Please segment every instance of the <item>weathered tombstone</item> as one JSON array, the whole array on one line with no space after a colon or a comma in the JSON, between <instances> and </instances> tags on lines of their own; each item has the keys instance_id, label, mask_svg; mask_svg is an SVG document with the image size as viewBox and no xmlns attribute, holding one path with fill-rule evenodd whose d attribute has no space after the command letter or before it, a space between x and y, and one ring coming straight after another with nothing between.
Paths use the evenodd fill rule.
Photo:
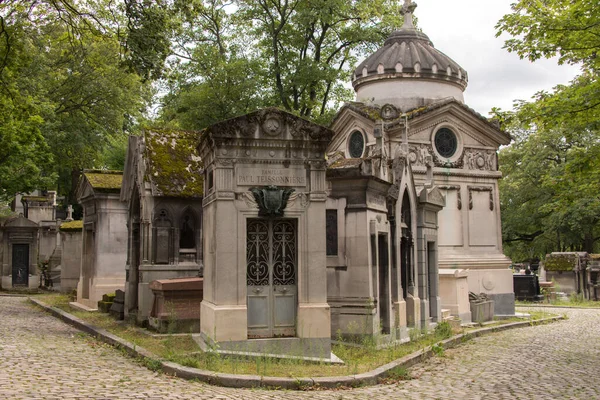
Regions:
<instances>
[{"instance_id":1,"label":"weathered tombstone","mask_svg":"<svg viewBox=\"0 0 600 400\"><path fill-rule=\"evenodd\" d=\"M152 281L149 285L154 295L154 301L148 324L160 332L183 332L187 333L200 331L200 306L203 296L203 278L181 278L158 280Z\"/></svg>"},{"instance_id":2,"label":"weathered tombstone","mask_svg":"<svg viewBox=\"0 0 600 400\"><path fill-rule=\"evenodd\" d=\"M474 293L470 292L469 295L471 313L472 317L472 321L478 323L485 322L493 320L494 312L494 300L490 299L485 293L481 293L478 295Z\"/></svg>"},{"instance_id":3,"label":"weathered tombstone","mask_svg":"<svg viewBox=\"0 0 600 400\"><path fill-rule=\"evenodd\" d=\"M513 281L515 296L516 300L527 301L541 301L543 298L540 291L539 279L537 275L530 274L528 275L524 275L514 274L513 277Z\"/></svg>"},{"instance_id":4,"label":"weathered tombstone","mask_svg":"<svg viewBox=\"0 0 600 400\"><path fill-rule=\"evenodd\" d=\"M110 308L109 313L113 316L119 320L124 320L124 301L125 297L124 295L124 291L120 290L116 290L112 305Z\"/></svg>"}]
</instances>

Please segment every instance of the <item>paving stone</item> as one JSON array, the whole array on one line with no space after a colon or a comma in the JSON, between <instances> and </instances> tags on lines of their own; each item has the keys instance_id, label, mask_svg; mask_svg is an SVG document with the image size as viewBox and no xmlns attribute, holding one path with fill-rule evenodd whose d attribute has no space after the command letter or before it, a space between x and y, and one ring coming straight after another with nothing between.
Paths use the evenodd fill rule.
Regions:
<instances>
[{"instance_id":1,"label":"paving stone","mask_svg":"<svg viewBox=\"0 0 600 400\"><path fill-rule=\"evenodd\" d=\"M120 399L124 400L145 399L175 399L179 400L198 399L338 399L343 400L423 399L600 399L600 376L597 372L600 364L600 310L560 309L547 311L569 316L567 320L551 324L506 331L475 339L455 349L446 350L443 357L435 357L413 367L410 372L414 379L396 384L383 385L340 391L318 391L302 392L223 388L171 377L153 372L136 363L113 348L89 338L68 325L29 305L23 297L0 297L0 399Z\"/></svg>"}]
</instances>

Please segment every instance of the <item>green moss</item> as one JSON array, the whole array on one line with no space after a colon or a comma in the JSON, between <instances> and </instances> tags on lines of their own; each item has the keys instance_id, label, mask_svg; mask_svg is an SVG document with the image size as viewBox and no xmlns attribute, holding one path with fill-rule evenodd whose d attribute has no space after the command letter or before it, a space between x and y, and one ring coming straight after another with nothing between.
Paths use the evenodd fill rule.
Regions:
<instances>
[{"instance_id":1,"label":"green moss","mask_svg":"<svg viewBox=\"0 0 600 400\"><path fill-rule=\"evenodd\" d=\"M75 221L66 222L62 223L59 227L60 231L66 232L70 232L81 231L83 227L83 221L81 220L73 220Z\"/></svg>"},{"instance_id":2,"label":"green moss","mask_svg":"<svg viewBox=\"0 0 600 400\"><path fill-rule=\"evenodd\" d=\"M544 264L544 268L548 271L573 271L577 264L577 256L573 254L557 254L553 255L548 255L545 260Z\"/></svg>"},{"instance_id":3,"label":"green moss","mask_svg":"<svg viewBox=\"0 0 600 400\"><path fill-rule=\"evenodd\" d=\"M24 196L23 195L22 200L29 202L46 202L50 201L50 199L44 196Z\"/></svg>"},{"instance_id":4,"label":"green moss","mask_svg":"<svg viewBox=\"0 0 600 400\"><path fill-rule=\"evenodd\" d=\"M203 193L203 163L197 152L197 145L201 135L197 132L149 130L145 132L146 156L148 162L147 177L152 183L159 195L179 197L201 197Z\"/></svg>"},{"instance_id":5,"label":"green moss","mask_svg":"<svg viewBox=\"0 0 600 400\"><path fill-rule=\"evenodd\" d=\"M99 191L104 192L109 192L120 191L121 186L123 177L121 171L112 171L108 170L104 171L100 170L90 170L84 172L84 175L89 182L93 189Z\"/></svg>"}]
</instances>

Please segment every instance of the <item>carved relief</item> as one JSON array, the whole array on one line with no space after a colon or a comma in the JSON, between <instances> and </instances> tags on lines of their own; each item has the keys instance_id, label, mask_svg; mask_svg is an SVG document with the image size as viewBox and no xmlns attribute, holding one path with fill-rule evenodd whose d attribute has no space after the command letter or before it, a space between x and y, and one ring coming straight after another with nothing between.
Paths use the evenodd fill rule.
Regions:
<instances>
[{"instance_id":1,"label":"carved relief","mask_svg":"<svg viewBox=\"0 0 600 400\"><path fill-rule=\"evenodd\" d=\"M269 113L265 117L262 124L263 131L268 135L273 137L278 136L282 133L284 126L283 122L278 114Z\"/></svg>"},{"instance_id":2,"label":"carved relief","mask_svg":"<svg viewBox=\"0 0 600 400\"><path fill-rule=\"evenodd\" d=\"M409 153L408 158L412 165L419 166L426 166L425 162L428 156L429 156L433 153L431 146L424 144L410 144L409 147Z\"/></svg>"},{"instance_id":3,"label":"carved relief","mask_svg":"<svg viewBox=\"0 0 600 400\"><path fill-rule=\"evenodd\" d=\"M390 120L398 118L400 114L399 110L394 106L390 104L387 104L382 107L381 111L381 115L384 120Z\"/></svg>"},{"instance_id":4,"label":"carved relief","mask_svg":"<svg viewBox=\"0 0 600 400\"><path fill-rule=\"evenodd\" d=\"M489 207L490 211L494 210L493 190L494 189L490 187L476 186L468 186L469 198L469 210L473 209L473 204L472 193L473 191L477 191L482 192L489 191L489 203L490 201Z\"/></svg>"},{"instance_id":5,"label":"carved relief","mask_svg":"<svg viewBox=\"0 0 600 400\"><path fill-rule=\"evenodd\" d=\"M466 169L475 170L486 170L497 171L496 152L491 151L472 149L466 149L463 159L464 163Z\"/></svg>"},{"instance_id":6,"label":"carved relief","mask_svg":"<svg viewBox=\"0 0 600 400\"><path fill-rule=\"evenodd\" d=\"M294 192L289 196L287 204L290 207L294 206L297 200L299 201L299 205L303 208L307 208L310 202L310 199L308 194L303 192Z\"/></svg>"},{"instance_id":7,"label":"carved relief","mask_svg":"<svg viewBox=\"0 0 600 400\"><path fill-rule=\"evenodd\" d=\"M409 153L408 158L414 166L427 166L427 161L428 157L432 157L435 166L439 167L450 168L461 168L463 165L463 157L459 156L455 161L450 161L444 160L439 158L432 148L431 144L411 144L409 147Z\"/></svg>"},{"instance_id":8,"label":"carved relief","mask_svg":"<svg viewBox=\"0 0 600 400\"><path fill-rule=\"evenodd\" d=\"M245 202L248 208L258 208L258 204L256 201L252 192L246 191L248 192L242 192L241 195L240 195Z\"/></svg>"}]
</instances>

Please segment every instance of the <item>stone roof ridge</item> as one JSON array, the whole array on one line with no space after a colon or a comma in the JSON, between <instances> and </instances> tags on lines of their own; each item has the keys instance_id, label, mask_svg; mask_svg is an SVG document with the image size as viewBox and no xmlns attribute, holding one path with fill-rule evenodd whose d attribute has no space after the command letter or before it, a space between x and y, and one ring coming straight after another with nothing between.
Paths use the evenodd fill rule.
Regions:
<instances>
[{"instance_id":1,"label":"stone roof ridge","mask_svg":"<svg viewBox=\"0 0 600 400\"><path fill-rule=\"evenodd\" d=\"M209 135L213 137L231 138L233 137L248 138L262 136L272 139L277 139L286 132L284 125L287 124L292 128L291 133L294 139L330 140L334 133L327 127L318 124L307 119L277 107L267 107L239 116L215 123L204 130L201 140L206 140Z\"/></svg>"},{"instance_id":2,"label":"stone roof ridge","mask_svg":"<svg viewBox=\"0 0 600 400\"><path fill-rule=\"evenodd\" d=\"M21 213L17 216L13 217L7 219L4 223L4 227L7 228L11 227L12 228L37 228L39 225L33 221L32 221L27 218Z\"/></svg>"},{"instance_id":3,"label":"stone roof ridge","mask_svg":"<svg viewBox=\"0 0 600 400\"><path fill-rule=\"evenodd\" d=\"M405 115L410 120L427 113L451 104L455 104L468 112L501 134L512 140L511 134L501 129L498 123L492 119L487 118L472 108L452 97L447 97L422 107L417 108L406 111L393 120L387 120L386 127L391 127L402 121ZM350 109L367 118L373 121L384 120L380 113L384 106L366 104L359 102L346 102L334 118L331 125L336 121L345 109Z\"/></svg>"}]
</instances>

